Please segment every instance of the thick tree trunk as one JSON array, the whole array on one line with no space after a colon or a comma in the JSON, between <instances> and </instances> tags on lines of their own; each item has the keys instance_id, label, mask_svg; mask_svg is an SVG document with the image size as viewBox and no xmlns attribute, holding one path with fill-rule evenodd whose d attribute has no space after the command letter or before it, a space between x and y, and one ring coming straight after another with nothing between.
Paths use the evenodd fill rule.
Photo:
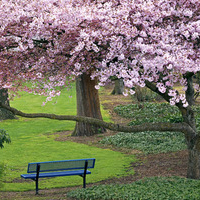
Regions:
<instances>
[{"instance_id":1,"label":"thick tree trunk","mask_svg":"<svg viewBox=\"0 0 200 200\"><path fill-rule=\"evenodd\" d=\"M15 119L15 117L13 113L4 108L0 108L0 120L13 119ZM8 94L8 90L6 89L0 89L0 101L5 104L9 106Z\"/></svg>"},{"instance_id":2,"label":"thick tree trunk","mask_svg":"<svg viewBox=\"0 0 200 200\"><path fill-rule=\"evenodd\" d=\"M83 74L77 78L76 83L77 104L77 116L83 116L90 117L102 120L102 117L100 109L100 103L99 99L98 90L95 89L95 85L97 84L96 80L91 80L91 79L89 74ZM100 133L105 132L105 128L102 127L80 122L77 122L76 125L75 129L73 133L74 136L91 136Z\"/></svg>"},{"instance_id":3,"label":"thick tree trunk","mask_svg":"<svg viewBox=\"0 0 200 200\"><path fill-rule=\"evenodd\" d=\"M124 84L122 79L116 79L115 81L115 85L113 91L110 93L113 95L119 95L123 94L124 90Z\"/></svg>"}]
</instances>

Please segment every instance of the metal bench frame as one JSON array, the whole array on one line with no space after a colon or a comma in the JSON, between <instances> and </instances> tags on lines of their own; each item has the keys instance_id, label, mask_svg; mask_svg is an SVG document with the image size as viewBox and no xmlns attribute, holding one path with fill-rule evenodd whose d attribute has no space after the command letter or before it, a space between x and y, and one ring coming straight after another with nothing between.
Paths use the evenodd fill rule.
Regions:
<instances>
[{"instance_id":1,"label":"metal bench frame","mask_svg":"<svg viewBox=\"0 0 200 200\"><path fill-rule=\"evenodd\" d=\"M85 159L67 160L57 161L41 162L29 163L28 166L27 173L29 174L22 174L21 177L27 179L31 179L35 181L36 185L36 193L37 195L39 190L38 186L38 182L39 178L55 177L64 176L80 175L83 179L83 188L86 188L86 174L91 174L91 172L87 169L90 168L94 168L95 163L95 159L93 158L88 158L90 159ZM63 168L59 168L59 165L60 163L65 165L65 167ZM48 168L48 164L50 166L53 164L53 169L51 169L51 167ZM42 166L45 165L45 169L42 169ZM70 164L74 165L73 167L71 166L70 165ZM80 164L77 163L81 162L80 163Z\"/></svg>"}]
</instances>

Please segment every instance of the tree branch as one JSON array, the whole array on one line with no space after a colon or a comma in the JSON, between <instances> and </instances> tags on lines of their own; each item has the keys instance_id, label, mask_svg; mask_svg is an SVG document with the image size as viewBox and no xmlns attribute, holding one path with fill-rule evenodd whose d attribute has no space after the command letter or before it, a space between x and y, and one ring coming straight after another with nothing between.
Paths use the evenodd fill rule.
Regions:
<instances>
[{"instance_id":1,"label":"tree branch","mask_svg":"<svg viewBox=\"0 0 200 200\"><path fill-rule=\"evenodd\" d=\"M192 127L193 130L196 129L196 124L193 110L192 109L191 105L194 98L194 92L192 84L192 76L195 74L191 73L187 73L187 77L189 84L188 82L188 87L186 95L187 101L189 101L189 105L186 107L184 107L182 102L180 102L176 103L176 105L180 111L182 115L184 122ZM161 93L158 89L154 83L147 81L145 81L146 86L151 90L162 96L167 102L170 102L170 98L171 98L168 94L168 89L165 93ZM192 97L191 98L191 99L188 98Z\"/></svg>"},{"instance_id":2,"label":"tree branch","mask_svg":"<svg viewBox=\"0 0 200 200\"><path fill-rule=\"evenodd\" d=\"M47 118L57 120L67 120L80 122L87 123L94 125L101 126L105 128L113 131L126 132L134 132L155 131L168 131L181 132L187 135L190 131L193 135L196 135L196 132L186 123L146 123L141 125L133 126L125 126L117 124L112 123L108 123L101 120L89 117L81 116L64 115L60 115L44 113L25 113L14 108L4 104L0 101L0 107L2 107L10 111L14 114L20 116L28 118Z\"/></svg>"},{"instance_id":3,"label":"tree branch","mask_svg":"<svg viewBox=\"0 0 200 200\"><path fill-rule=\"evenodd\" d=\"M190 106L194 105L195 101L194 96L193 79L193 77L194 73L188 72L184 75L184 78L188 79L187 80L187 89L185 93L186 95L186 99Z\"/></svg>"},{"instance_id":4,"label":"tree branch","mask_svg":"<svg viewBox=\"0 0 200 200\"><path fill-rule=\"evenodd\" d=\"M168 91L164 92L166 93L161 93L158 89L155 84L146 80L145 83L146 85L149 89L163 97L167 102L170 102L170 96L168 95Z\"/></svg>"}]
</instances>

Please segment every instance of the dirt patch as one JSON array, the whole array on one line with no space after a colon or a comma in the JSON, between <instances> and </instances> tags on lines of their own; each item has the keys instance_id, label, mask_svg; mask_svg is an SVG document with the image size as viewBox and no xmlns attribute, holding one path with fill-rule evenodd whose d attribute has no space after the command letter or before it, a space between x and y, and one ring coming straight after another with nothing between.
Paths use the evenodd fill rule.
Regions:
<instances>
[{"instance_id":1,"label":"dirt patch","mask_svg":"<svg viewBox=\"0 0 200 200\"><path fill-rule=\"evenodd\" d=\"M105 146L99 142L103 137L113 135L117 133L109 130L106 133L88 137L71 137L71 131L66 131L55 133L55 140L60 141L70 141L87 144L88 145L94 145L100 148L109 148L113 150L131 154L136 154L139 161L135 163L133 163L130 169L134 169L136 174L123 177L110 179L98 182L94 184L87 184L87 188L94 185L104 184L115 183L131 183L134 181L141 179L145 177L162 176L177 176L186 177L187 171L187 162L188 154L186 150L177 152L156 154L157 155L145 155L138 151L134 150L130 150L112 147L113 146ZM66 199L71 200L66 197L67 192L81 187L74 187L60 188L40 190L40 194L36 196L34 190L30 191L22 192L0 192L0 199L4 200L23 199L29 199L33 200L42 199L48 200L46 199L57 200ZM122 124L127 124L130 120L119 117L113 110L114 107L121 104L128 104L132 102L132 99L129 97L125 97L121 95L110 95L112 88L107 87L106 91L100 93L101 102L106 110L107 108L112 119L115 123ZM17 182L18 180L14 180Z\"/></svg>"}]
</instances>

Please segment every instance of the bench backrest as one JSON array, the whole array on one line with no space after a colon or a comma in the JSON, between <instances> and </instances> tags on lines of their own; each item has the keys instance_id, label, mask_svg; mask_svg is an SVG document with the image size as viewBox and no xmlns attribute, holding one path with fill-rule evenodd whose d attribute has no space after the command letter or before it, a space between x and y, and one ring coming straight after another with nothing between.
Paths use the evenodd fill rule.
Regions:
<instances>
[{"instance_id":1,"label":"bench backrest","mask_svg":"<svg viewBox=\"0 0 200 200\"><path fill-rule=\"evenodd\" d=\"M37 171L37 165L40 164L40 172L57 171L67 170L84 169L86 160L88 163L88 167L86 168L94 168L95 160L94 158L88 158L90 159L85 159L67 160L57 161L41 162L29 163L28 166L27 173L36 173Z\"/></svg>"}]
</instances>

